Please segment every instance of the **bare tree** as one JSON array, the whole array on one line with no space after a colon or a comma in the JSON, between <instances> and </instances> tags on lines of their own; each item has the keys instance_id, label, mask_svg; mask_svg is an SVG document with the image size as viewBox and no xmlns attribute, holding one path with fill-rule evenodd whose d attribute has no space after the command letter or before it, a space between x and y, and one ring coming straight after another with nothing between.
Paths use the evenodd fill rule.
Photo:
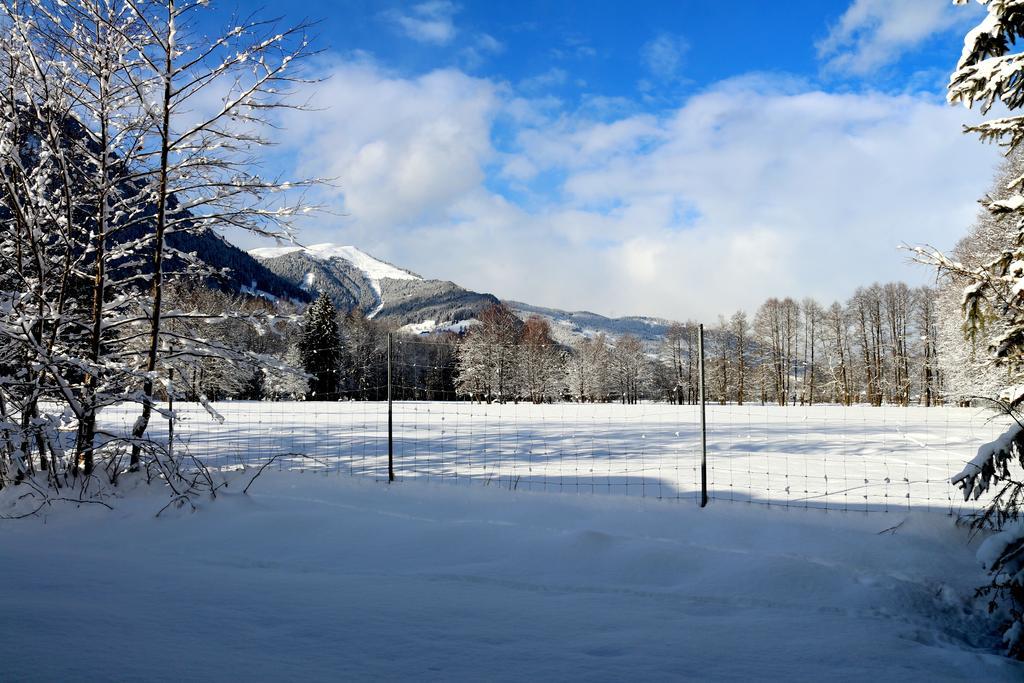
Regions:
<instances>
[{"instance_id":1,"label":"bare tree","mask_svg":"<svg viewBox=\"0 0 1024 683\"><path fill-rule=\"evenodd\" d=\"M457 387L460 393L480 400L505 402L514 399L519 395L518 346L521 340L523 323L505 305L497 304L482 311L478 316L479 324L472 327L460 346L459 354Z\"/></svg>"},{"instance_id":2,"label":"bare tree","mask_svg":"<svg viewBox=\"0 0 1024 683\"><path fill-rule=\"evenodd\" d=\"M726 320L720 316L718 323L709 336L710 345L714 351L714 382L718 400L721 405L725 405L729 400L732 387L729 380L733 379L731 367L734 354L733 343Z\"/></svg>"},{"instance_id":3,"label":"bare tree","mask_svg":"<svg viewBox=\"0 0 1024 683\"><path fill-rule=\"evenodd\" d=\"M832 401L850 406L854 399L852 384L851 355L849 349L849 316L840 303L834 302L825 313L822 339L825 352L825 357L832 389Z\"/></svg>"},{"instance_id":4,"label":"bare tree","mask_svg":"<svg viewBox=\"0 0 1024 683\"><path fill-rule=\"evenodd\" d=\"M904 283L886 283L882 289L883 305L889 352L889 401L901 405L908 405L910 400L911 384L909 339L913 299L910 288Z\"/></svg>"},{"instance_id":5,"label":"bare tree","mask_svg":"<svg viewBox=\"0 0 1024 683\"><path fill-rule=\"evenodd\" d=\"M563 354L551 336L550 325L547 320L536 315L530 317L525 323L519 348L519 369L521 386L524 398L538 404L557 398L563 394L565 376Z\"/></svg>"},{"instance_id":6,"label":"bare tree","mask_svg":"<svg viewBox=\"0 0 1024 683\"><path fill-rule=\"evenodd\" d=\"M669 326L664 335L660 351L662 364L674 402L679 405L689 401L690 379L690 362L688 345L691 332L688 326L674 321Z\"/></svg>"},{"instance_id":7,"label":"bare tree","mask_svg":"<svg viewBox=\"0 0 1024 683\"><path fill-rule=\"evenodd\" d=\"M734 349L733 364L735 368L737 405L743 405L746 395L746 383L748 368L748 363L750 328L746 313L738 310L730 319L729 330L734 340Z\"/></svg>"},{"instance_id":8,"label":"bare tree","mask_svg":"<svg viewBox=\"0 0 1024 683\"><path fill-rule=\"evenodd\" d=\"M866 288L859 288L851 299L849 304L853 317L856 333L856 340L859 345L861 365L864 378L863 394L867 403L880 407L883 401L884 364L886 359L884 351L885 346L882 301L882 287L876 284Z\"/></svg>"},{"instance_id":9,"label":"bare tree","mask_svg":"<svg viewBox=\"0 0 1024 683\"><path fill-rule=\"evenodd\" d=\"M185 362L205 363L215 357L244 365L251 380L260 353L196 335L186 321L266 316L264 311L168 310L164 298L175 280L200 279L213 275L198 259L171 246L172 236L229 227L286 237L299 205L285 203L287 183L261 179L254 170L255 155L265 142L259 132L277 107L286 107L291 64L309 52L300 29L280 31L253 19L198 47L188 44L189 24L207 3L165 1L41 0L0 3L0 82L4 125L0 135L0 262L6 311L0 324L0 357L8 368L29 367L0 380L0 414L7 426L20 419L22 427L3 432L5 458L0 477L27 475L34 469L29 443L56 486L60 470L92 480L96 450L102 447L111 479L120 471L120 454L127 447L133 469L147 453L169 486L180 479L166 449L145 431L158 399L168 391L159 380ZM103 406L125 401L140 402L142 414L128 438L98 431L96 415ZM67 455L57 427L69 416L78 427L73 452ZM195 103L215 92L224 98L212 112L196 111Z\"/></svg>"},{"instance_id":10,"label":"bare tree","mask_svg":"<svg viewBox=\"0 0 1024 683\"><path fill-rule=\"evenodd\" d=\"M638 402L651 378L650 364L644 352L642 343L637 337L627 334L616 340L611 352L611 369L614 382L618 389L620 401L625 404L634 404Z\"/></svg>"},{"instance_id":11,"label":"bare tree","mask_svg":"<svg viewBox=\"0 0 1024 683\"><path fill-rule=\"evenodd\" d=\"M606 400L609 392L610 350L604 334L599 333L593 337L581 339L573 347L566 361L567 382L569 393L579 401L599 402Z\"/></svg>"},{"instance_id":12,"label":"bare tree","mask_svg":"<svg viewBox=\"0 0 1024 683\"><path fill-rule=\"evenodd\" d=\"M801 402L806 401L808 405L814 404L816 399L816 367L817 363L816 354L819 341L819 331L824 313L820 304L812 298L805 298L802 303L803 332L802 389L802 395Z\"/></svg>"},{"instance_id":13,"label":"bare tree","mask_svg":"<svg viewBox=\"0 0 1024 683\"><path fill-rule=\"evenodd\" d=\"M920 287L914 293L917 315L917 328L919 335L921 348L920 359L920 380L921 384L920 403L927 407L931 406L940 400L942 383L937 345L938 339L938 320L935 290L929 287Z\"/></svg>"},{"instance_id":14,"label":"bare tree","mask_svg":"<svg viewBox=\"0 0 1024 683\"><path fill-rule=\"evenodd\" d=\"M794 303L791 299L781 300L772 297L760 307L755 318L755 329L762 352L761 364L763 368L762 396L769 392L779 405L787 405L791 381L795 325Z\"/></svg>"},{"instance_id":15,"label":"bare tree","mask_svg":"<svg viewBox=\"0 0 1024 683\"><path fill-rule=\"evenodd\" d=\"M290 239L289 221L305 207L283 204L271 195L295 184L264 179L254 171L252 151L271 143L263 134L270 112L293 107L286 97L299 79L291 73L294 60L310 55L303 24L280 31L269 21L250 18L210 41L189 35L187 29L193 14L206 3L174 0L125 0L145 27L136 45L143 67L131 74L133 87L144 97L156 92L155 102L149 102L147 128L150 143L141 153L157 160L147 175L147 200L155 209L155 218L147 239L151 260L148 350L145 355L142 412L132 431L133 439L142 439L152 413L153 378L160 364L163 318L162 295L170 231L207 229L229 226L265 236ZM219 104L195 117L189 109L202 94L215 90L221 95ZM132 447L131 467L138 467L140 445Z\"/></svg>"}]
</instances>

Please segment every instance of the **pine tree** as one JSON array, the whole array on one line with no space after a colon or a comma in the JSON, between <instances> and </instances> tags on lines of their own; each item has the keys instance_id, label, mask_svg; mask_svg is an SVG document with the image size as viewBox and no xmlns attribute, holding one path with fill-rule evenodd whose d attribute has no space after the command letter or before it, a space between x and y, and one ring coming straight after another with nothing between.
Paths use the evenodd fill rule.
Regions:
<instances>
[{"instance_id":1,"label":"pine tree","mask_svg":"<svg viewBox=\"0 0 1024 683\"><path fill-rule=\"evenodd\" d=\"M340 375L341 342L337 311L331 299L325 294L321 294L314 303L309 306L305 314L303 332L300 343L300 350L303 367L310 377L307 399L328 401L337 400Z\"/></svg>"},{"instance_id":2,"label":"pine tree","mask_svg":"<svg viewBox=\"0 0 1024 683\"><path fill-rule=\"evenodd\" d=\"M1019 175L1005 183L1006 196L987 198L982 203L993 215L1011 218L1016 229L1005 234L990 257L973 268L936 252L918 249L921 260L938 265L941 271L961 281L965 330L971 339L985 338L988 362L1006 372L1007 381L1000 396L994 398L1007 412L1015 413L1024 402L1021 372L1024 352L1024 176ZM1011 470L1024 468L1024 426L1019 417L1002 437L980 448L977 455L952 481L962 487L965 498L978 497L991 490L995 492L987 509L974 523L980 526L992 526L1002 531L986 540L978 554L992 575L992 584L981 591L992 598L991 609L1002 606L1007 622L1003 638L1011 655L1024 660L1024 521L1021 517L1021 507L1024 502L1024 482ZM1012 112L1024 105L1024 63L1022 53L1010 51L1024 34L1024 0L981 0L988 12L983 21L966 35L963 51L948 87L948 101L973 107L976 103L985 115L999 101ZM1012 154L1024 139L1024 115L1010 115L988 120L966 129L984 141L1000 143Z\"/></svg>"},{"instance_id":3,"label":"pine tree","mask_svg":"<svg viewBox=\"0 0 1024 683\"><path fill-rule=\"evenodd\" d=\"M948 270L941 283L939 301L942 314L939 323L937 344L941 347L941 364L949 379L953 398L966 402L977 397L996 396L1006 384L1008 367L1005 363L993 364L987 353L987 337L1003 332L1008 319L993 315L982 300L977 313L984 314L984 333L973 333L965 340L962 310L964 289L974 281L973 275L963 276ZM983 207L966 236L960 240L949 255L951 259L968 271L978 269L1000 257L1007 243L1012 243L1018 232L1017 221L1011 213L994 214ZM1009 188L1014 180L1024 174L1024 147L1010 151L995 175L988 199L1001 201L1011 198L1015 192Z\"/></svg>"},{"instance_id":4,"label":"pine tree","mask_svg":"<svg viewBox=\"0 0 1024 683\"><path fill-rule=\"evenodd\" d=\"M246 400L258 401L264 398L266 388L265 373L263 368L259 367L252 367L250 376L248 380L239 392L239 399Z\"/></svg>"}]
</instances>

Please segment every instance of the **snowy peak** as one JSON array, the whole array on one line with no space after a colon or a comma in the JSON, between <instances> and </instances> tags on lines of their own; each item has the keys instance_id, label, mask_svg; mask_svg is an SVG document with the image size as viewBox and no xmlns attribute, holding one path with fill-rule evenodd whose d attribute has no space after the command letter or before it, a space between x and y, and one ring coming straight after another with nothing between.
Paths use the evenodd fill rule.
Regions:
<instances>
[{"instance_id":1,"label":"snowy peak","mask_svg":"<svg viewBox=\"0 0 1024 683\"><path fill-rule=\"evenodd\" d=\"M329 243L322 243L306 247L296 246L261 248L250 250L250 255L262 260L275 258L299 252L321 261L329 261L335 259L340 259L346 261L360 271L371 281L376 283L385 278L400 280L418 280L423 279L408 271L399 268L380 260L353 246L342 246Z\"/></svg>"},{"instance_id":2,"label":"snowy peak","mask_svg":"<svg viewBox=\"0 0 1024 683\"><path fill-rule=\"evenodd\" d=\"M419 276L375 258L353 246L339 246L327 242L307 247L295 246L253 249L248 253L280 274L292 277L292 281L306 291L320 291L326 293L340 306L347 310L357 307L364 311L368 317L374 318L382 311L385 305L383 286L386 281L423 281ZM301 276L301 285L295 277L295 268L306 271Z\"/></svg>"},{"instance_id":3,"label":"snowy peak","mask_svg":"<svg viewBox=\"0 0 1024 683\"><path fill-rule=\"evenodd\" d=\"M470 292L449 281L426 280L411 272L382 261L353 246L342 246L326 243L307 247L293 246L254 249L249 253L273 273L314 296L320 293L328 295L339 309L346 312L358 310L368 317L387 319L399 325L421 324L428 320L441 321L438 325L450 325L471 318L481 310L498 302L492 295Z\"/></svg>"}]
</instances>

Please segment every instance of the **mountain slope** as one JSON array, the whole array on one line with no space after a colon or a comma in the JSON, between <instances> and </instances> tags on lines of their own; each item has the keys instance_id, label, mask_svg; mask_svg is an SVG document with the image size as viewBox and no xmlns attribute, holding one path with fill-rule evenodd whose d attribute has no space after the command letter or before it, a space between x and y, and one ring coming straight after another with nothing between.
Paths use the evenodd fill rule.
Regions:
<instances>
[{"instance_id":1,"label":"mountain slope","mask_svg":"<svg viewBox=\"0 0 1024 683\"><path fill-rule=\"evenodd\" d=\"M310 299L308 293L287 279L277 275L247 253L210 230L195 232L179 231L168 235L168 245L174 249L188 253L195 253L200 260L221 273L209 284L217 288L251 294L302 301Z\"/></svg>"},{"instance_id":2,"label":"mountain slope","mask_svg":"<svg viewBox=\"0 0 1024 683\"><path fill-rule=\"evenodd\" d=\"M248 252L266 268L294 285L309 293L322 292L328 294L341 311L359 310L369 317L388 320L400 325L421 324L430 321L432 325L442 326L470 319L485 308L498 302L496 296L468 291L449 281L423 279L414 273L375 258L354 247L329 244L319 244L308 247L293 246L255 249Z\"/></svg>"},{"instance_id":3,"label":"mountain slope","mask_svg":"<svg viewBox=\"0 0 1024 683\"><path fill-rule=\"evenodd\" d=\"M287 280L272 273L255 259L201 223L192 212L183 207L181 198L171 193L167 208L175 226L167 231L163 267L167 281L196 277L196 266L205 265L214 274L201 277L206 286L226 291L306 301L308 294ZM76 230L69 235L69 247L81 260L76 277L82 278L75 286L89 287L97 251L95 247L96 217L93 192L96 163L102 148L95 134L72 115L57 121L39 120L34 109L24 104L15 104L20 145L20 164L28 170L44 162L39 141L48 134L50 124L59 125L59 137L67 163L68 182L76 199L70 209ZM125 160L113 153L107 172L112 183L108 200L112 206L132 206L132 212L115 210L108 214L105 241L107 257L106 272L109 282L132 282L131 288L147 281L136 276L152 274L154 268L151 257L156 209L147 180L125 166ZM5 202L0 202L0 221L12 215Z\"/></svg>"}]
</instances>

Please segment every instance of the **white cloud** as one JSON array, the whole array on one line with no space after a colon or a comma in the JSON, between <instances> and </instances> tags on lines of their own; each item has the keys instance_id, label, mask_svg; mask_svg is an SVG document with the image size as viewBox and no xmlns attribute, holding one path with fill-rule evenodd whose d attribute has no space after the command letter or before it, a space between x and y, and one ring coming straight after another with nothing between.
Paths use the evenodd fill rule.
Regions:
<instances>
[{"instance_id":1,"label":"white cloud","mask_svg":"<svg viewBox=\"0 0 1024 683\"><path fill-rule=\"evenodd\" d=\"M325 68L329 78L319 85L311 105L316 111L302 113L286 122L285 144L298 156L301 174L338 179L337 195L329 199L354 220L345 221L366 236L381 228L392 230L442 214L465 193L479 186L484 180L484 165L491 156L490 130L498 102L495 85L454 70L439 70L414 79L393 77L372 63L334 63Z\"/></svg>"},{"instance_id":2,"label":"white cloud","mask_svg":"<svg viewBox=\"0 0 1024 683\"><path fill-rule=\"evenodd\" d=\"M497 54L503 51L505 46L500 41L489 34L485 33L481 33L476 36L475 41L475 47L481 51L486 53Z\"/></svg>"},{"instance_id":3,"label":"white cloud","mask_svg":"<svg viewBox=\"0 0 1024 683\"><path fill-rule=\"evenodd\" d=\"M977 213L976 199L987 187L998 152L960 133L960 125L972 114L922 96L823 92L793 80L755 76L719 84L660 116L584 108L573 112L550 100L528 100L502 85L449 69L411 78L395 76L372 64L334 63L315 104L326 109L290 123L284 149L299 158L305 173L337 177L344 218L326 218L306 230L305 240L355 243L375 254L430 277L450 279L471 288L537 304L618 314L648 314L708 320L741 307L752 310L768 296L815 296L824 301L847 297L856 286L887 279L928 280L929 272L909 265L897 247L903 242L951 246ZM502 139L512 136L511 148L495 148L499 125ZM516 201L502 196L503 183L514 183Z\"/></svg>"},{"instance_id":4,"label":"white cloud","mask_svg":"<svg viewBox=\"0 0 1024 683\"><path fill-rule=\"evenodd\" d=\"M855 0L817 46L819 55L829 68L857 75L865 75L892 63L908 50L913 48L934 34L964 25L976 17L979 10L975 5L973 10L957 7L947 0Z\"/></svg>"},{"instance_id":5,"label":"white cloud","mask_svg":"<svg viewBox=\"0 0 1024 683\"><path fill-rule=\"evenodd\" d=\"M499 54L504 51L505 45L501 42L489 34L485 33L480 33L475 36L469 45L463 47L460 53L464 63L470 68L474 68L482 64L486 57L492 55Z\"/></svg>"},{"instance_id":6,"label":"white cloud","mask_svg":"<svg viewBox=\"0 0 1024 683\"><path fill-rule=\"evenodd\" d=\"M582 237L591 243L614 245L600 250L623 263L618 272L604 274L603 301L620 311L629 310L629 301L657 302L657 310L683 316L689 311L707 315L741 306L753 309L766 295L814 295L825 299L844 297L857 286L878 279L927 277L927 273L904 266L906 256L896 249L901 242L949 245L962 233L976 212L975 200L988 181L996 152L959 133L963 113L919 97L872 94L832 94L811 90L779 92L778 83L746 80L726 84L698 96L652 127L649 117L632 117L613 124L634 134L609 137L608 123L575 122L575 131L552 130L552 140L524 134L526 155L535 161L537 173L554 167L566 170L564 206L585 210L593 206L614 207ZM636 275L638 239L642 245L647 278Z\"/></svg>"},{"instance_id":7,"label":"white cloud","mask_svg":"<svg viewBox=\"0 0 1024 683\"><path fill-rule=\"evenodd\" d=\"M641 56L651 73L658 78L665 80L675 78L682 62L683 57L688 48L688 44L682 37L666 33L661 33L641 47Z\"/></svg>"},{"instance_id":8,"label":"white cloud","mask_svg":"<svg viewBox=\"0 0 1024 683\"><path fill-rule=\"evenodd\" d=\"M553 87L564 85L568 80L568 73L563 69L557 67L553 67L545 71L534 76L526 78L520 81L519 86L520 90L531 93L544 90Z\"/></svg>"},{"instance_id":9,"label":"white cloud","mask_svg":"<svg viewBox=\"0 0 1024 683\"><path fill-rule=\"evenodd\" d=\"M408 13L404 13L394 10L386 13L385 17L392 22L409 37L419 42L443 45L450 43L455 37L456 31L453 20L456 9L455 5L447 0L427 0L429 1L414 5Z\"/></svg>"}]
</instances>

